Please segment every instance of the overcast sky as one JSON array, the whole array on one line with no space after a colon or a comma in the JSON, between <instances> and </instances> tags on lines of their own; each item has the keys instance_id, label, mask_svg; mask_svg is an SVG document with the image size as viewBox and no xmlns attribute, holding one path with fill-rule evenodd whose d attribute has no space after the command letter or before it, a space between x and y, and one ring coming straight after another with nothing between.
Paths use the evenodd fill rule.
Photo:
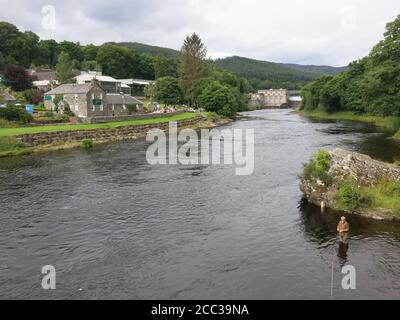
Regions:
<instances>
[{"instance_id":1,"label":"overcast sky","mask_svg":"<svg viewBox=\"0 0 400 320\"><path fill-rule=\"evenodd\" d=\"M393 20L400 12L400 0L228 0L67 0L63 1L35 0L0 0L0 19L16 24L21 30L32 30L44 39L79 41L83 44L91 43L98 44L109 41L131 41L179 49L185 35L194 32L198 33L207 46L209 56L213 58L237 55L268 61L341 66L366 55L374 44L381 39L386 23ZM51 12L51 5L55 10L55 21Z\"/></svg>"}]
</instances>

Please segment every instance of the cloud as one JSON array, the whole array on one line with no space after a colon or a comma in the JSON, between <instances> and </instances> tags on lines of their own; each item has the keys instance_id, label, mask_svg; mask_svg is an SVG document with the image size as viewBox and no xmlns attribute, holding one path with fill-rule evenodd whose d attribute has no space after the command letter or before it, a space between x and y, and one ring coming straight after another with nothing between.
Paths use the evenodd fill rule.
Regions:
<instances>
[{"instance_id":1,"label":"cloud","mask_svg":"<svg viewBox=\"0 0 400 320\"><path fill-rule=\"evenodd\" d=\"M381 0L340 0L332 1L308 0L170 0L80 0L60 1L38 0L0 0L1 8L0 19L16 24L21 30L32 30L44 38L54 38L59 41L63 40L78 41L84 44L89 43L99 44L109 41L133 41L179 49L186 34L196 31L205 42L210 56L214 58L230 55L236 55L271 61L310 64L345 65L354 60L366 55L374 44L381 39L386 23L394 19L400 12L400 0L386 0L384 7ZM56 10L56 30L43 30L41 8L46 5L53 5Z\"/></svg>"}]
</instances>

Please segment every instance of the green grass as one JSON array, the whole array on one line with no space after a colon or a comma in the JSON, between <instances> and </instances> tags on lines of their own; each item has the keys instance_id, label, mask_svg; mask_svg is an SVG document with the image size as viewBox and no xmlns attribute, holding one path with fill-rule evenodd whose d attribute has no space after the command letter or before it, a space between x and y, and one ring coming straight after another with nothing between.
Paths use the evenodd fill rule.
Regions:
<instances>
[{"instance_id":1,"label":"green grass","mask_svg":"<svg viewBox=\"0 0 400 320\"><path fill-rule=\"evenodd\" d=\"M324 111L320 110L311 111L301 110L296 110L295 112L301 115L309 117L316 119L327 120L357 121L370 123L375 125L381 127L395 131L400 129L400 118L392 116L388 117L377 116L362 114L356 114L352 112L342 112L328 113ZM400 140L400 130L397 134Z\"/></svg>"},{"instance_id":2,"label":"green grass","mask_svg":"<svg viewBox=\"0 0 400 320\"><path fill-rule=\"evenodd\" d=\"M12 128L0 128L0 137L12 136L24 134L31 134L45 132L65 131L80 130L96 129L113 128L122 126L137 125L142 125L160 123L171 121L177 121L189 119L196 117L199 114L193 113L183 113L166 117L153 118L133 120L121 121L110 122L106 123L88 124L73 124L57 125L35 126L28 126Z\"/></svg>"},{"instance_id":3,"label":"green grass","mask_svg":"<svg viewBox=\"0 0 400 320\"><path fill-rule=\"evenodd\" d=\"M379 183L371 187L361 187L360 190L361 195L370 199L371 201L369 207L374 209L377 208L381 208L388 209L392 211L395 216L400 216L400 181L393 182L385 181L380 181Z\"/></svg>"},{"instance_id":4,"label":"green grass","mask_svg":"<svg viewBox=\"0 0 400 320\"><path fill-rule=\"evenodd\" d=\"M395 139L399 139L400 141L400 129L394 136Z\"/></svg>"}]
</instances>

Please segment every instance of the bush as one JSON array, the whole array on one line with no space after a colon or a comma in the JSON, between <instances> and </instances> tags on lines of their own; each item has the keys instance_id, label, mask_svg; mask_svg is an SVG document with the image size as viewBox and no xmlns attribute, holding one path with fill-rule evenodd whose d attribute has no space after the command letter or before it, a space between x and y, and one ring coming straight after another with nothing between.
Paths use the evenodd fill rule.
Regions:
<instances>
[{"instance_id":1,"label":"bush","mask_svg":"<svg viewBox=\"0 0 400 320\"><path fill-rule=\"evenodd\" d=\"M1 118L0 119L0 128L6 128L17 127L20 125L16 122L8 121L8 120Z\"/></svg>"},{"instance_id":2,"label":"bush","mask_svg":"<svg viewBox=\"0 0 400 320\"><path fill-rule=\"evenodd\" d=\"M9 121L18 121L23 123L27 123L31 121L33 119L31 114L27 112L26 111L23 107L19 107L13 106L14 107L0 108L0 117Z\"/></svg>"},{"instance_id":3,"label":"bush","mask_svg":"<svg viewBox=\"0 0 400 320\"><path fill-rule=\"evenodd\" d=\"M86 139L82 140L82 147L85 149L91 149L93 146L93 141L90 139Z\"/></svg>"},{"instance_id":4,"label":"bush","mask_svg":"<svg viewBox=\"0 0 400 320\"><path fill-rule=\"evenodd\" d=\"M136 105L127 105L127 107L129 114L133 114L132 113L137 111Z\"/></svg>"},{"instance_id":5,"label":"bush","mask_svg":"<svg viewBox=\"0 0 400 320\"><path fill-rule=\"evenodd\" d=\"M369 196L364 195L355 187L350 183L347 182L342 184L339 188L339 194L338 192L339 201L342 206L347 209L356 209L358 208L367 206L371 204L372 200Z\"/></svg>"},{"instance_id":6,"label":"bush","mask_svg":"<svg viewBox=\"0 0 400 320\"><path fill-rule=\"evenodd\" d=\"M316 153L308 163L304 165L303 176L307 179L312 179L310 178L321 180L325 185L329 185L332 181L332 179L329 173L330 165L330 155L328 151L321 149Z\"/></svg>"},{"instance_id":7,"label":"bush","mask_svg":"<svg viewBox=\"0 0 400 320\"><path fill-rule=\"evenodd\" d=\"M235 116L238 104L237 96L233 89L229 87L224 85L217 81L213 81L206 86L201 94L197 100L198 104L202 107L207 111L214 112L227 117L231 117Z\"/></svg>"}]
</instances>

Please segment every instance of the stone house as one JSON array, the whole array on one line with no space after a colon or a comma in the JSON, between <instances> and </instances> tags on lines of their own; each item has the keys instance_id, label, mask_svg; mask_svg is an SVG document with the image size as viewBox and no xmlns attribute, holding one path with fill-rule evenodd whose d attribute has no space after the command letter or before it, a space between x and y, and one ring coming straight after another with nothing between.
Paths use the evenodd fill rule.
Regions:
<instances>
[{"instance_id":1,"label":"stone house","mask_svg":"<svg viewBox=\"0 0 400 320\"><path fill-rule=\"evenodd\" d=\"M138 100L130 96L122 94L107 94L105 90L100 86L99 82L94 80L90 83L78 84L64 84L49 91L44 96L44 104L46 108L62 113L68 109L72 111L76 117L83 119L89 119L129 115L133 112L138 111L143 111L143 104Z\"/></svg>"}]
</instances>

